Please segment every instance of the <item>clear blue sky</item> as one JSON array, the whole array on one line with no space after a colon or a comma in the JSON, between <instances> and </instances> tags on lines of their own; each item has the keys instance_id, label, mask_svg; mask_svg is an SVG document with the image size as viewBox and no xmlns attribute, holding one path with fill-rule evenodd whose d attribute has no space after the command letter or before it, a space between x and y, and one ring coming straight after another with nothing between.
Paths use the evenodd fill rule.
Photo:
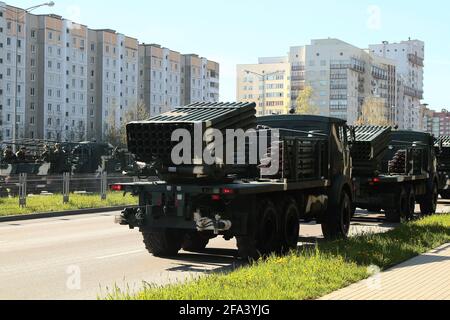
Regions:
<instances>
[{"instance_id":1,"label":"clear blue sky","mask_svg":"<svg viewBox=\"0 0 450 320\"><path fill-rule=\"evenodd\" d=\"M420 1L416 0L318 0L314 1L292 0L133 0L127 1L109 0L55 0L56 7L39 9L36 13L52 12L95 28L110 28L148 43L158 43L166 47L185 53L198 53L221 63L221 101L235 101L235 64L256 62L258 56L276 56L285 55L290 46L307 44L313 38L335 37L364 48L371 44L387 40L393 42L410 38L423 40L426 44L425 101L435 108L450 107L450 2L443 0ZM8 0L8 4L26 7L42 2L39 0Z\"/></svg>"}]
</instances>

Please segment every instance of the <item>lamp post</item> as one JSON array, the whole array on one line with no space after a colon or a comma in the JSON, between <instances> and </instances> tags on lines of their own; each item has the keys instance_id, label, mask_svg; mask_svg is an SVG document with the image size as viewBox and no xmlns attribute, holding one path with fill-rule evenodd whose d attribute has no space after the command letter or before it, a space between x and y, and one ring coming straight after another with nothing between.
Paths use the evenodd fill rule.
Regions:
<instances>
[{"instance_id":1,"label":"lamp post","mask_svg":"<svg viewBox=\"0 0 450 320\"><path fill-rule=\"evenodd\" d=\"M18 123L17 123L18 95L18 54L19 44L18 46L19 40L19 25L20 19L24 17L27 14L34 10L45 6L52 7L56 4L52 1L33 6L23 10L22 15L19 16L19 9L13 10L7 8L7 9L15 13L16 17L16 24L15 29L16 27L15 56L15 78L14 99L13 122L13 126L12 130L13 140L13 151L16 151L17 127Z\"/></svg>"},{"instance_id":2,"label":"lamp post","mask_svg":"<svg viewBox=\"0 0 450 320\"><path fill-rule=\"evenodd\" d=\"M248 70L243 70L248 74L252 74L257 76L261 78L263 86L263 94L262 105L263 103L262 111L263 115L266 115L266 78L267 78L272 75L281 74L279 73L284 73L284 71L277 71L266 74L263 71L263 74L261 74Z\"/></svg>"}]
</instances>

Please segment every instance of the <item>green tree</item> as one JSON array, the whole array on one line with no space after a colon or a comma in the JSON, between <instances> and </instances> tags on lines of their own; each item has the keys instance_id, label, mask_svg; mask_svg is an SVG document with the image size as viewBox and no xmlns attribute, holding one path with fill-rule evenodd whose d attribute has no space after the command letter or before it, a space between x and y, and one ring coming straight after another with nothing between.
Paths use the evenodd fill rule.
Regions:
<instances>
[{"instance_id":1,"label":"green tree","mask_svg":"<svg viewBox=\"0 0 450 320\"><path fill-rule=\"evenodd\" d=\"M317 115L319 112L318 107L312 104L313 88L310 86L306 86L300 93L296 101L296 114L305 115Z\"/></svg>"}]
</instances>

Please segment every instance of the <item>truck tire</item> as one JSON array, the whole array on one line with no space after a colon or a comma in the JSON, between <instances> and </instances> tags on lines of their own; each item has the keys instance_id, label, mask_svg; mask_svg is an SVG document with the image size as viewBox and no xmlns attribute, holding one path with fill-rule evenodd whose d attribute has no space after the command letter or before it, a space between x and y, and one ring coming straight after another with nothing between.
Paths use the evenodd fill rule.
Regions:
<instances>
[{"instance_id":1,"label":"truck tire","mask_svg":"<svg viewBox=\"0 0 450 320\"><path fill-rule=\"evenodd\" d=\"M281 247L281 251L286 253L292 250L296 250L298 246L300 227L300 214L298 206L295 200L291 199L288 199L283 207L281 223L280 229L281 229L280 235Z\"/></svg>"},{"instance_id":2,"label":"truck tire","mask_svg":"<svg viewBox=\"0 0 450 320\"><path fill-rule=\"evenodd\" d=\"M400 223L401 221L402 216L408 215L407 214L409 209L408 202L408 194L404 188L402 188L402 189L399 196L399 202L397 208L391 208L385 211L385 217L388 222L393 223Z\"/></svg>"},{"instance_id":3,"label":"truck tire","mask_svg":"<svg viewBox=\"0 0 450 320\"><path fill-rule=\"evenodd\" d=\"M156 257L169 257L176 256L182 247L182 243L184 235L183 231L171 229L156 231L146 231L142 232L143 238L144 243L148 252L152 254Z\"/></svg>"},{"instance_id":4,"label":"truck tire","mask_svg":"<svg viewBox=\"0 0 450 320\"><path fill-rule=\"evenodd\" d=\"M262 201L257 209L256 216L253 220L249 222L249 226L248 235L236 237L239 257L250 262L256 261L263 256L275 251L280 248L280 244L277 221L277 211L275 206L272 201Z\"/></svg>"},{"instance_id":5,"label":"truck tire","mask_svg":"<svg viewBox=\"0 0 450 320\"><path fill-rule=\"evenodd\" d=\"M261 256L256 247L256 239L255 237L250 235L251 236L240 236L236 237L238 252L239 257L250 262L257 261L260 257Z\"/></svg>"},{"instance_id":6,"label":"truck tire","mask_svg":"<svg viewBox=\"0 0 450 320\"><path fill-rule=\"evenodd\" d=\"M279 234L278 221L278 212L276 207L272 201L265 201L261 207L260 214L257 237L257 250L263 255L268 255L280 251L281 245Z\"/></svg>"},{"instance_id":7,"label":"truck tire","mask_svg":"<svg viewBox=\"0 0 450 320\"><path fill-rule=\"evenodd\" d=\"M208 244L210 239L204 235L200 233L196 232L191 232L193 233L187 233L184 238L182 246L183 251L194 252L199 252L205 250L205 249Z\"/></svg>"},{"instance_id":8,"label":"truck tire","mask_svg":"<svg viewBox=\"0 0 450 320\"><path fill-rule=\"evenodd\" d=\"M432 215L436 213L437 208L438 196L438 186L436 182L433 182L432 187L428 189L429 191L421 200L419 204L420 204L421 215L425 216Z\"/></svg>"},{"instance_id":9,"label":"truck tire","mask_svg":"<svg viewBox=\"0 0 450 320\"><path fill-rule=\"evenodd\" d=\"M333 240L338 239L347 238L350 229L352 213L352 204L349 195L343 190L340 201L337 208L332 206L327 210L327 214L325 218L325 222L322 223L322 228L323 234L326 240Z\"/></svg>"}]
</instances>

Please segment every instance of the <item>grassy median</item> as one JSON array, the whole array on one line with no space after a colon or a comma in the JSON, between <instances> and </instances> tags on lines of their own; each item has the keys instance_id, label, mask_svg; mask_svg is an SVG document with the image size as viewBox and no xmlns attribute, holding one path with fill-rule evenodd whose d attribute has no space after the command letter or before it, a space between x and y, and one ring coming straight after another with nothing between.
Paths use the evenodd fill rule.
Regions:
<instances>
[{"instance_id":1,"label":"grassy median","mask_svg":"<svg viewBox=\"0 0 450 320\"><path fill-rule=\"evenodd\" d=\"M19 198L0 198L0 216L20 215L25 214L42 213L66 211L84 209L98 208L128 205L136 205L138 201L137 198L130 195L124 196L120 193L108 193L107 200L102 201L99 194L89 195L71 194L69 203L63 204L63 195L33 196L27 198L27 204L26 208L19 208Z\"/></svg>"},{"instance_id":2,"label":"grassy median","mask_svg":"<svg viewBox=\"0 0 450 320\"><path fill-rule=\"evenodd\" d=\"M369 277L368 269L373 266L377 266L383 270L450 242L450 215L437 215L403 225L396 229L383 234L357 236L346 241L325 242L317 244L315 248L303 249L284 257L271 257L252 266L243 267L232 272L223 274L213 274L184 284L170 285L165 287L147 286L137 295L131 295L117 290L106 298L111 299L176 300L298 300L315 299L321 297L359 281Z\"/></svg>"}]
</instances>

